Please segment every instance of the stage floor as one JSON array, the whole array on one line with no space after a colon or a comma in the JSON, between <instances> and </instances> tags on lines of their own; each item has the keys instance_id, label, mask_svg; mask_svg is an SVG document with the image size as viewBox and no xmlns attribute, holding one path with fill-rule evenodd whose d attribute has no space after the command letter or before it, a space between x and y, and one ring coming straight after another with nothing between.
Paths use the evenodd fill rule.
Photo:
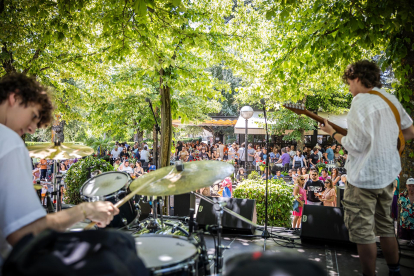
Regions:
<instances>
[{"instance_id":1,"label":"stage floor","mask_svg":"<svg viewBox=\"0 0 414 276\"><path fill-rule=\"evenodd\" d=\"M300 256L312 261L316 262L325 269L329 273L326 275L341 275L345 276L362 275L359 258L356 247L348 247L341 245L323 244L325 243L313 244L306 243L302 244L300 239L295 239L294 244L288 243L282 239L270 239L266 241L266 250L276 254L284 255L289 254ZM223 243L224 246L230 246L230 249L224 251L224 262L235 255L248 252L263 251L263 247L264 243L263 239L257 238L243 238L231 236L224 236ZM407 241L400 240L401 256L400 262L402 275L414 275L414 249L406 246ZM379 246L378 247L378 255L376 263L376 270L378 276L388 275L388 268ZM271 230L279 235L294 238L300 238L292 232L294 231L280 232L282 228L275 227ZM210 254L214 254L214 242L212 236L206 236L206 243ZM256 236L262 233L257 231Z\"/></svg>"}]
</instances>

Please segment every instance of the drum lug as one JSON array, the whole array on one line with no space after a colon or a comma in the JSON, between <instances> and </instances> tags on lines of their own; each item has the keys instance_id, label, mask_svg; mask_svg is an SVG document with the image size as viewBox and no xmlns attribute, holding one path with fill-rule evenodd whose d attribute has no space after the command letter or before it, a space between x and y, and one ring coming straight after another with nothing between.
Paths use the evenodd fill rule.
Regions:
<instances>
[{"instance_id":1,"label":"drum lug","mask_svg":"<svg viewBox=\"0 0 414 276\"><path fill-rule=\"evenodd\" d=\"M122 221L125 226L129 223L128 222L126 218L122 218Z\"/></svg>"}]
</instances>

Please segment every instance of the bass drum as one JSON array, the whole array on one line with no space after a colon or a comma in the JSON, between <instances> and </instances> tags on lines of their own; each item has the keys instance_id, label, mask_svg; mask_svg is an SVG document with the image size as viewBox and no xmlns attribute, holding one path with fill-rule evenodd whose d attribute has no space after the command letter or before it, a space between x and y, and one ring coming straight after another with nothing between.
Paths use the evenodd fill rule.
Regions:
<instances>
[{"instance_id":1,"label":"bass drum","mask_svg":"<svg viewBox=\"0 0 414 276\"><path fill-rule=\"evenodd\" d=\"M115 204L118 202L128 194L128 187L131 181L130 175L122 172L106 172L93 177L85 182L80 189L81 198L85 201L90 202L101 200L105 201L109 201ZM107 227L118 228L122 228L136 222L139 214L133 197L119 208L120 212L111 222Z\"/></svg>"}]
</instances>

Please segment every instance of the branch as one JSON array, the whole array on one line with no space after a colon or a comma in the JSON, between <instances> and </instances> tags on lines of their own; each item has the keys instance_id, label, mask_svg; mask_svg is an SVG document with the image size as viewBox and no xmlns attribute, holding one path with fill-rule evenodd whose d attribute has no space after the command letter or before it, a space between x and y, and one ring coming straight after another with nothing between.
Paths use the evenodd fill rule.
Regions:
<instances>
[{"instance_id":1,"label":"branch","mask_svg":"<svg viewBox=\"0 0 414 276\"><path fill-rule=\"evenodd\" d=\"M25 74L27 74L27 72L31 69L33 61L34 62L39 57L42 50L40 48L40 46L35 52L33 56L28 63L29 65L30 66L23 70L24 75Z\"/></svg>"}]
</instances>

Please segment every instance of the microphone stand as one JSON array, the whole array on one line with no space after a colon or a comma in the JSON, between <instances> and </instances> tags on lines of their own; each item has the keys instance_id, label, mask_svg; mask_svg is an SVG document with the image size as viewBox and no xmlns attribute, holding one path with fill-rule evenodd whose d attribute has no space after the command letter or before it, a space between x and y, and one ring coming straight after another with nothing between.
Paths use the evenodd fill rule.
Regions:
<instances>
[{"instance_id":1,"label":"microphone stand","mask_svg":"<svg viewBox=\"0 0 414 276\"><path fill-rule=\"evenodd\" d=\"M263 106L264 117L265 119L266 139L266 149L267 153L266 156L266 163L265 174L266 178L265 195L265 227L262 233L262 238L264 239L264 243L263 250L264 252L266 249L266 241L270 236L270 235L267 229L268 223L268 186L269 166L269 139L267 121L266 111L265 104L265 100L261 98L261 102Z\"/></svg>"},{"instance_id":2,"label":"microphone stand","mask_svg":"<svg viewBox=\"0 0 414 276\"><path fill-rule=\"evenodd\" d=\"M158 169L158 134L161 136L160 128L158 124L157 119L155 115L155 113L152 106L151 100L148 98L144 99L148 102L154 118L155 122L156 135L154 143L155 145L155 150L153 150L154 154L154 158L156 169Z\"/></svg>"}]
</instances>

